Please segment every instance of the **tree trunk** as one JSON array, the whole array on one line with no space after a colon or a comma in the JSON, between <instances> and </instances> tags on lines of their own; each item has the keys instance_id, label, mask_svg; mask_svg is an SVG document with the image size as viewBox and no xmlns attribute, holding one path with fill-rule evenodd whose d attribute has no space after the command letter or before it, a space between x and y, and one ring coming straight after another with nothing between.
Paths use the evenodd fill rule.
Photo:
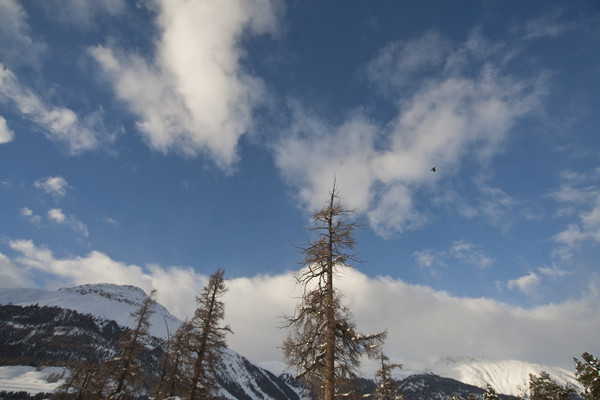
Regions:
<instances>
[{"instance_id":1,"label":"tree trunk","mask_svg":"<svg viewBox=\"0 0 600 400\"><path fill-rule=\"evenodd\" d=\"M325 365L324 396L324 400L334 400L335 394L335 315L334 302L333 273L333 221L334 191L332 191L329 208L328 222L328 251L326 263L327 264L326 295L326 317L327 321L326 344Z\"/></svg>"},{"instance_id":2,"label":"tree trunk","mask_svg":"<svg viewBox=\"0 0 600 400\"><path fill-rule=\"evenodd\" d=\"M198 355L194 367L194 373L192 379L192 384L189 391L188 395L187 400L194 400L196 395L197 386L202 369L202 364L204 360L206 345L210 327L212 323L212 316L217 293L218 289L218 286L215 286L212 291L210 304L209 306L208 315L204 323L200 344L198 351Z\"/></svg>"}]
</instances>

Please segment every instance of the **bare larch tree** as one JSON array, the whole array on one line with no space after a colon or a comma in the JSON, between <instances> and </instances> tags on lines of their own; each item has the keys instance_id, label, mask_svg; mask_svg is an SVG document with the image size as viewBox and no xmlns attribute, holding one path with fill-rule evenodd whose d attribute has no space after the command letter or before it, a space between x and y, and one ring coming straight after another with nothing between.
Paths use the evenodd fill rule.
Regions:
<instances>
[{"instance_id":1,"label":"bare larch tree","mask_svg":"<svg viewBox=\"0 0 600 400\"><path fill-rule=\"evenodd\" d=\"M112 367L111 369L114 377L115 388L110 397L112 399L127 397L132 394L130 392L141 379L141 372L136 358L140 351L145 347L149 332L150 325L149 318L154 311L151 306L155 303L156 289L153 289L150 294L143 301L139 309L131 313L131 317L135 319L134 329L126 332L122 336L119 343L119 348L120 356L106 363Z\"/></svg>"},{"instance_id":2,"label":"bare larch tree","mask_svg":"<svg viewBox=\"0 0 600 400\"><path fill-rule=\"evenodd\" d=\"M287 316L285 326L292 329L282 345L286 363L298 373L297 377L310 387L320 399L333 400L346 381L356 377L362 355L376 356L379 352L379 348L386 336L386 332L368 335L358 334L349 309L342 305L342 296L335 288L334 279L339 271L345 268L351 268L350 262L359 262L355 253L350 252L355 248L354 231L359 225L345 220L356 211L345 209L341 204L335 180L326 206L313 214L313 227L308 229L318 236L313 240L309 239L306 245L300 249L304 256L303 267L296 277L303 290L303 295L293 316Z\"/></svg>"},{"instance_id":3,"label":"bare larch tree","mask_svg":"<svg viewBox=\"0 0 600 400\"><path fill-rule=\"evenodd\" d=\"M388 355L387 357L382 351L379 356L380 362L380 367L376 373L375 379L376 381L376 387L373 396L375 400L402 400L404 397L399 382L393 378L392 373L393 369L401 369L404 365L397 363L390 363Z\"/></svg>"},{"instance_id":4,"label":"bare larch tree","mask_svg":"<svg viewBox=\"0 0 600 400\"><path fill-rule=\"evenodd\" d=\"M197 308L192 322L193 330L190 335L190 349L195 355L191 385L186 400L194 400L198 398L207 399L213 397L217 387L216 368L222 357L223 350L227 347L225 337L226 333L232 331L229 327L220 325L225 316L225 305L220 299L227 290L224 281L224 272L221 268L210 276L208 283L196 298Z\"/></svg>"}]
</instances>

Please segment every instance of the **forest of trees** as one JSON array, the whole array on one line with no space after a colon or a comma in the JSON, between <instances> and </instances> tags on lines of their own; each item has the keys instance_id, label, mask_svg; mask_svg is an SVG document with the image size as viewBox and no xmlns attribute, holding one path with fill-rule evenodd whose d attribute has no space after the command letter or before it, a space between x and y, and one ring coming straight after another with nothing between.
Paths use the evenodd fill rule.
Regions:
<instances>
[{"instance_id":1,"label":"forest of trees","mask_svg":"<svg viewBox=\"0 0 600 400\"><path fill-rule=\"evenodd\" d=\"M358 333L350 310L342 304L342 293L337 289L335 280L339 272L359 262L355 252L354 230L361 227L350 220L354 211L342 207L335 181L325 207L313 214L313 226L308 229L314 234L300 250L304 257L303 267L295 278L304 290L293 315L286 317L285 327L289 330L282 347L285 360L312 397L325 400L366 397L355 388L361 359L365 356L378 360L379 368L375 377L375 390L369 397L378 400L404 400L400 382L394 378L393 370L403 368L401 364L392 363L382 350L386 336L386 331L367 334ZM152 291L137 311L131 314L136 326L121 335L117 352L111 356L74 363L71 374L52 396L57 400L137 399L140 387L154 387L146 398L157 400L174 397L190 400L215 398L219 395L216 368L226 347L226 334L232 332L228 326L222 326L226 308L221 298L227 290L222 269L211 275L209 281L196 297L196 310L192 318L183 322L176 332L170 333L160 360L158 373L149 374L143 370L138 356L147 344L149 336L149 319L157 291ZM545 372L530 376L529 400L557 400L570 399L577 395L587 399L600 399L600 364L597 358L588 353L583 353L581 361L575 358L576 376L584 391L577 393L574 387L560 385ZM482 397L486 400L500 399L489 384ZM460 395L452 395L449 399L460 399ZM470 394L469 399L481 398Z\"/></svg>"},{"instance_id":2,"label":"forest of trees","mask_svg":"<svg viewBox=\"0 0 600 400\"><path fill-rule=\"evenodd\" d=\"M227 290L224 283L224 271L219 269L210 277L209 281L196 298L197 307L193 319L185 321L173 335L169 335L160 363L161 368L158 377L143 370L138 356L147 343L149 336L149 319L152 312L151 306L155 301L156 291L152 291L139 308L131 314L135 328L122 334L117 353L113 356L102 360L83 360L76 363L71 374L55 392L53 398L57 400L97 400L108 399L121 400L138 399L141 387L150 387L155 380L151 398L157 400L175 396L191 400L216 398L218 386L216 379L215 368L219 363L222 352L226 347L225 334L231 331L228 327L220 325L224 317L224 304L220 299Z\"/></svg>"}]
</instances>

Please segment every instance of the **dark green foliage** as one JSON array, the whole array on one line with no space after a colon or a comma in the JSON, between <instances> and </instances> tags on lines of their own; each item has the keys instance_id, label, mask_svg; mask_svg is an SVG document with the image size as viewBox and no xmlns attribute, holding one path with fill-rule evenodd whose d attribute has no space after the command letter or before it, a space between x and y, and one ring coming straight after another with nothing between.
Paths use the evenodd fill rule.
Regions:
<instances>
[{"instance_id":1,"label":"dark green foliage","mask_svg":"<svg viewBox=\"0 0 600 400\"><path fill-rule=\"evenodd\" d=\"M560 385L553 379L550 376L546 371L541 371L539 377L533 374L529 374L530 381L529 385L530 395L530 400L568 400L575 392L574 388L568 386L564 387Z\"/></svg>"},{"instance_id":2,"label":"dark green foliage","mask_svg":"<svg viewBox=\"0 0 600 400\"><path fill-rule=\"evenodd\" d=\"M486 400L499 400L499 398L495 391L491 386L492 385L487 384L486 391L483 396L483 399Z\"/></svg>"},{"instance_id":3,"label":"dark green foliage","mask_svg":"<svg viewBox=\"0 0 600 400\"><path fill-rule=\"evenodd\" d=\"M574 357L576 372L576 379L580 382L584 389L584 391L580 394L587 399L600 400L600 361L590 353L584 352L582 355L583 362Z\"/></svg>"}]
</instances>

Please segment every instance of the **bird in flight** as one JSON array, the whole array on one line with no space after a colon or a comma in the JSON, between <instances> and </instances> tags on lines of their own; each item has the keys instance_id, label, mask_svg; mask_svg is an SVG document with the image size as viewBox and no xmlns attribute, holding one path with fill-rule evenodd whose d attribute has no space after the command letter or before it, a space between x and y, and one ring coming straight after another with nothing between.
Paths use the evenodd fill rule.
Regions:
<instances>
[{"instance_id":1,"label":"bird in flight","mask_svg":"<svg viewBox=\"0 0 600 400\"><path fill-rule=\"evenodd\" d=\"M436 167L433 167L430 171L436 172Z\"/></svg>"}]
</instances>

